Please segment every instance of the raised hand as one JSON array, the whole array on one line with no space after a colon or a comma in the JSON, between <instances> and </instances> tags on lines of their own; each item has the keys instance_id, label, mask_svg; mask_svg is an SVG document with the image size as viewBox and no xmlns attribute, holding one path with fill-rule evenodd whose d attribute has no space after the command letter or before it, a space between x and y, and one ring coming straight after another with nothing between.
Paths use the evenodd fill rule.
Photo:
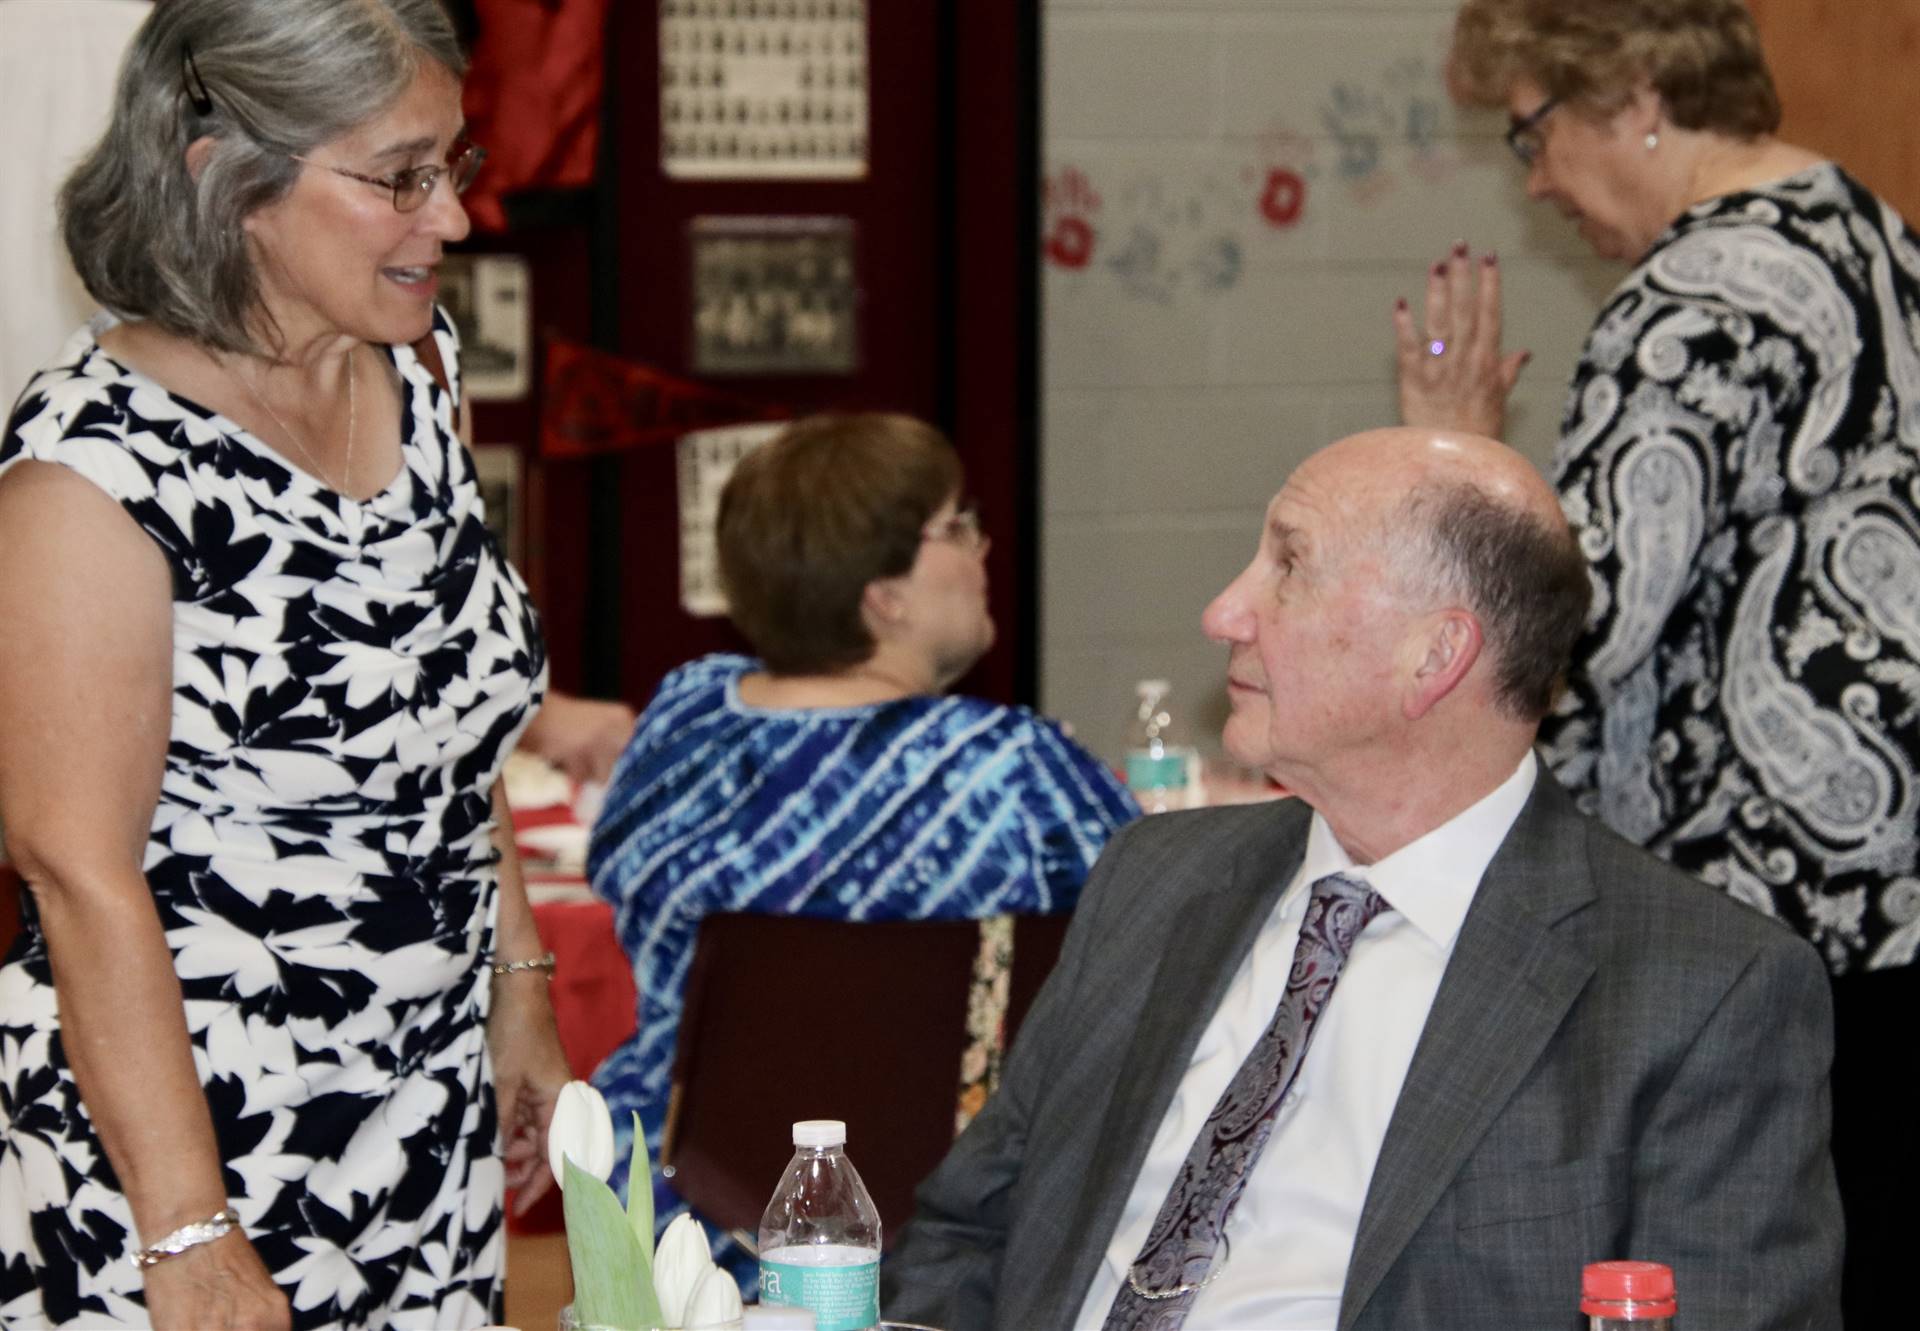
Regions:
<instances>
[{"instance_id":1,"label":"raised hand","mask_svg":"<svg viewBox=\"0 0 1920 1331\"><path fill-rule=\"evenodd\" d=\"M1501 343L1501 274L1495 254L1474 258L1463 240L1429 270L1422 329L1417 329L1414 314L1405 298L1396 302L1393 317L1396 339L1399 404L1404 425L1466 430L1498 439L1503 433L1506 401L1532 353L1525 350L1503 355Z\"/></svg>"}]
</instances>

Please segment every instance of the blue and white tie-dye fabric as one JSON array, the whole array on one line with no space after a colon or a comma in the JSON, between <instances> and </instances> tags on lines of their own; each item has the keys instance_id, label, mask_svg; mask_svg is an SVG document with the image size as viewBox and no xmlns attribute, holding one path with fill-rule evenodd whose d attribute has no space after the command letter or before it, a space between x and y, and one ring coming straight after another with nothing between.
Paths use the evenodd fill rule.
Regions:
<instances>
[{"instance_id":1,"label":"blue and white tie-dye fabric","mask_svg":"<svg viewBox=\"0 0 1920 1331\"><path fill-rule=\"evenodd\" d=\"M962 918L1069 911L1109 835L1137 814L1137 805L1111 771L1049 721L1026 710L962 696L911 698L844 709L764 710L741 703L736 684L760 663L740 656L716 655L688 664L665 678L616 768L591 840L588 869L594 891L613 905L620 939L633 964L641 1018L637 1034L608 1057L593 1076L623 1130L617 1169L626 1168L628 1110L638 1110L656 1159L687 975L699 922L715 912L756 912L873 920ZM682 1207L669 1188L655 1180L660 1223Z\"/></svg>"}]
</instances>

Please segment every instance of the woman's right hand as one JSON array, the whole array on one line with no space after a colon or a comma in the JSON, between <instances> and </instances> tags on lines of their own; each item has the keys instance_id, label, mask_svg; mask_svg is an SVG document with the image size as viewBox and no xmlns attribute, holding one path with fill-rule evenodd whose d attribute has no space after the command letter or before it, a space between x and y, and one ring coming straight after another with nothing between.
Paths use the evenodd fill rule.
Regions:
<instances>
[{"instance_id":1,"label":"woman's right hand","mask_svg":"<svg viewBox=\"0 0 1920 1331\"><path fill-rule=\"evenodd\" d=\"M274 1283L261 1259L242 1233L236 1230L217 1240L187 1250L145 1270L145 1291L149 1318L155 1331L289 1331L292 1322L287 1294Z\"/></svg>"},{"instance_id":2,"label":"woman's right hand","mask_svg":"<svg viewBox=\"0 0 1920 1331\"><path fill-rule=\"evenodd\" d=\"M1489 253L1476 261L1462 241L1430 270L1420 329L1406 300L1397 301L1393 315L1401 423L1416 427L1465 430L1498 439L1504 430L1505 403L1531 355L1525 351L1503 354L1501 347L1502 321L1500 272L1495 256Z\"/></svg>"}]
</instances>

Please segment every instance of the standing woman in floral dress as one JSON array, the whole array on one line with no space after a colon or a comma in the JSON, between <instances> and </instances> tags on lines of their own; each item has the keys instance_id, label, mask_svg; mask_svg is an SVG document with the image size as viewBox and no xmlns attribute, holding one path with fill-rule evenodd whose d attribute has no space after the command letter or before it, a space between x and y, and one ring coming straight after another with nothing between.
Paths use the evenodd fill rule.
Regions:
<instances>
[{"instance_id":1,"label":"standing woman in floral dress","mask_svg":"<svg viewBox=\"0 0 1920 1331\"><path fill-rule=\"evenodd\" d=\"M503 1261L502 1186L539 1187L550 1101L567 1076L495 778L545 688L545 651L523 586L485 530L471 461L459 438L458 344L433 302L441 248L468 231L457 196L480 157L461 137L461 53L437 0L167 0L141 30L122 70L111 128L63 192L62 225L77 271L114 318L80 331L24 391L0 440L0 815L31 894L24 933L0 970L0 1325L32 1327L475 1327L495 1319Z\"/></svg>"}]
</instances>

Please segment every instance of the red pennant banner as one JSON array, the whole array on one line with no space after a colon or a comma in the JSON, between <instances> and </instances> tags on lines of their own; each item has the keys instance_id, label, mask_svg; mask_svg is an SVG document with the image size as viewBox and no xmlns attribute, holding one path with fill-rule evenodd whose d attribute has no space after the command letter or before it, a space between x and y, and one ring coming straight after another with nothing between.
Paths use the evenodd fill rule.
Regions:
<instances>
[{"instance_id":1,"label":"red pennant banner","mask_svg":"<svg viewBox=\"0 0 1920 1331\"><path fill-rule=\"evenodd\" d=\"M548 337L539 452L547 459L580 459L614 454L642 447L670 444L692 430L791 418L789 411L714 389L696 381L670 375L651 366L560 338Z\"/></svg>"}]
</instances>

